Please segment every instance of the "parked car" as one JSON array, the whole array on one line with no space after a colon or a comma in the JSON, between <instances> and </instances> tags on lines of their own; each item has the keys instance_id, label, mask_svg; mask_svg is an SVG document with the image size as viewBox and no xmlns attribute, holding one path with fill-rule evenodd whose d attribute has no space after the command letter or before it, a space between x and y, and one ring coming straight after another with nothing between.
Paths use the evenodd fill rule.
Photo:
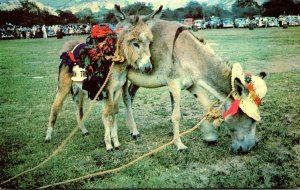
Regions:
<instances>
[{"instance_id":1,"label":"parked car","mask_svg":"<svg viewBox=\"0 0 300 190\"><path fill-rule=\"evenodd\" d=\"M278 27L279 25L278 24L278 20L274 17L265 17L268 19L267 23L267 27Z\"/></svg>"},{"instance_id":2,"label":"parked car","mask_svg":"<svg viewBox=\"0 0 300 190\"><path fill-rule=\"evenodd\" d=\"M221 23L221 27L224 28L233 28L234 27L234 23L232 19L233 18L226 18L222 19Z\"/></svg>"},{"instance_id":3,"label":"parked car","mask_svg":"<svg viewBox=\"0 0 300 190\"><path fill-rule=\"evenodd\" d=\"M210 18L208 22L208 27L211 28L220 28L221 26L221 21L219 17L213 16L211 17Z\"/></svg>"},{"instance_id":4,"label":"parked car","mask_svg":"<svg viewBox=\"0 0 300 190\"><path fill-rule=\"evenodd\" d=\"M298 16L289 15L285 17L286 19L287 24L290 26L299 26L299 23Z\"/></svg>"},{"instance_id":5,"label":"parked car","mask_svg":"<svg viewBox=\"0 0 300 190\"><path fill-rule=\"evenodd\" d=\"M234 27L237 28L242 28L249 27L247 25L246 18L236 18L234 21Z\"/></svg>"},{"instance_id":6,"label":"parked car","mask_svg":"<svg viewBox=\"0 0 300 190\"><path fill-rule=\"evenodd\" d=\"M197 19L193 21L195 22L194 26L198 28L196 29L206 29L206 24L204 20L202 19Z\"/></svg>"},{"instance_id":7,"label":"parked car","mask_svg":"<svg viewBox=\"0 0 300 190\"><path fill-rule=\"evenodd\" d=\"M192 29L193 28L195 23L193 18L185 18L183 24L187 29Z\"/></svg>"},{"instance_id":8,"label":"parked car","mask_svg":"<svg viewBox=\"0 0 300 190\"><path fill-rule=\"evenodd\" d=\"M178 22L182 24L184 23L184 19L177 19L177 23Z\"/></svg>"},{"instance_id":9,"label":"parked car","mask_svg":"<svg viewBox=\"0 0 300 190\"><path fill-rule=\"evenodd\" d=\"M0 28L0 39L13 39L14 37L14 35L13 35L7 31L3 28Z\"/></svg>"}]
</instances>

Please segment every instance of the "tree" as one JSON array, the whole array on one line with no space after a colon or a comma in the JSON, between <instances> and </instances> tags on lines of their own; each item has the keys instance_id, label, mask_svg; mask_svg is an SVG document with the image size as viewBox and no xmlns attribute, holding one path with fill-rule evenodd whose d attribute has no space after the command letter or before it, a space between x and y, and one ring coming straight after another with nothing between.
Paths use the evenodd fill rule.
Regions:
<instances>
[{"instance_id":1,"label":"tree","mask_svg":"<svg viewBox=\"0 0 300 190\"><path fill-rule=\"evenodd\" d=\"M79 20L78 19L71 11L67 10L65 11L59 10L57 11L59 16L62 19L62 23L65 24L71 23L75 23Z\"/></svg>"},{"instance_id":2,"label":"tree","mask_svg":"<svg viewBox=\"0 0 300 190\"><path fill-rule=\"evenodd\" d=\"M78 19L80 22L90 23L93 16L93 13L91 9L90 8L86 8L84 9L79 12L75 13L75 15Z\"/></svg>"},{"instance_id":3,"label":"tree","mask_svg":"<svg viewBox=\"0 0 300 190\"><path fill-rule=\"evenodd\" d=\"M190 1L192 2L189 2L185 8L185 13L186 11L185 15L186 19L187 17L196 18L201 18L203 17L202 12L202 7L199 3L195 1Z\"/></svg>"},{"instance_id":4,"label":"tree","mask_svg":"<svg viewBox=\"0 0 300 190\"><path fill-rule=\"evenodd\" d=\"M237 0L232 6L232 13L233 13L235 17L251 17L257 14L260 14L261 10L261 8L256 1L252 0Z\"/></svg>"},{"instance_id":5,"label":"tree","mask_svg":"<svg viewBox=\"0 0 300 190\"><path fill-rule=\"evenodd\" d=\"M147 15L153 12L153 8L152 4L147 4L143 2L135 2L137 3L131 4L129 5L124 8L124 12L125 12L129 15Z\"/></svg>"},{"instance_id":6,"label":"tree","mask_svg":"<svg viewBox=\"0 0 300 190\"><path fill-rule=\"evenodd\" d=\"M287 0L270 0L270 1L263 3L262 8L263 6L263 10L262 14L265 15L272 16L276 16L276 17L285 13L286 14L293 14L295 15L300 14L300 3L299 1Z\"/></svg>"}]
</instances>

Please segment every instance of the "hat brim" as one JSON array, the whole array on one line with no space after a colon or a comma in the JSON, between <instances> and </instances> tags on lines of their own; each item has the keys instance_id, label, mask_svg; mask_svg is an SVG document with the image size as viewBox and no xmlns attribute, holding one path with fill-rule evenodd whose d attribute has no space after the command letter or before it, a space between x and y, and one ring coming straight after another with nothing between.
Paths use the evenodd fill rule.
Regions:
<instances>
[{"instance_id":1,"label":"hat brim","mask_svg":"<svg viewBox=\"0 0 300 190\"><path fill-rule=\"evenodd\" d=\"M257 121L261 121L260 112L257 105L251 97L250 92L247 97L242 97L237 93L239 92L234 91L232 95L234 99L239 99L240 101L239 108L246 114L250 117ZM239 63L235 63L232 68L232 73L231 80L232 90L235 90L234 80L237 78L240 79L241 83L245 86L246 86L245 75L240 64Z\"/></svg>"}]
</instances>

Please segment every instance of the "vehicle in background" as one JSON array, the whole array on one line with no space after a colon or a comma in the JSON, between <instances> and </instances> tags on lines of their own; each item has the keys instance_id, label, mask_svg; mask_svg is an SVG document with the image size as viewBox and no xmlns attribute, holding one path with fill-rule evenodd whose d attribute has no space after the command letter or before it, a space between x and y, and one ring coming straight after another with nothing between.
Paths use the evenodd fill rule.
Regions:
<instances>
[{"instance_id":1,"label":"vehicle in background","mask_svg":"<svg viewBox=\"0 0 300 190\"><path fill-rule=\"evenodd\" d=\"M222 19L221 23L221 27L224 28L233 28L234 27L234 23L232 19L233 18L226 18Z\"/></svg>"},{"instance_id":2,"label":"vehicle in background","mask_svg":"<svg viewBox=\"0 0 300 190\"><path fill-rule=\"evenodd\" d=\"M278 27L279 26L278 21L275 17L266 17L267 19L267 27Z\"/></svg>"},{"instance_id":3,"label":"vehicle in background","mask_svg":"<svg viewBox=\"0 0 300 190\"><path fill-rule=\"evenodd\" d=\"M14 37L14 35L7 31L3 28L0 28L0 39L13 39Z\"/></svg>"},{"instance_id":4,"label":"vehicle in background","mask_svg":"<svg viewBox=\"0 0 300 190\"><path fill-rule=\"evenodd\" d=\"M100 26L103 25L104 25L108 26L111 30L115 31L116 26L114 24L108 23L101 23Z\"/></svg>"},{"instance_id":5,"label":"vehicle in background","mask_svg":"<svg viewBox=\"0 0 300 190\"><path fill-rule=\"evenodd\" d=\"M246 18L236 18L234 21L234 27L237 28L244 28L248 27L248 24L250 24L246 22Z\"/></svg>"},{"instance_id":6,"label":"vehicle in background","mask_svg":"<svg viewBox=\"0 0 300 190\"><path fill-rule=\"evenodd\" d=\"M199 30L204 29L206 29L206 22L202 19L197 19L193 21L195 22L194 26L198 28L196 29L201 29Z\"/></svg>"},{"instance_id":7,"label":"vehicle in background","mask_svg":"<svg viewBox=\"0 0 300 190\"><path fill-rule=\"evenodd\" d=\"M177 23L178 22L182 24L184 23L184 19L177 19Z\"/></svg>"},{"instance_id":8,"label":"vehicle in background","mask_svg":"<svg viewBox=\"0 0 300 190\"><path fill-rule=\"evenodd\" d=\"M185 18L183 22L183 25L188 29L192 29L193 28L195 23L193 18Z\"/></svg>"},{"instance_id":9,"label":"vehicle in background","mask_svg":"<svg viewBox=\"0 0 300 190\"><path fill-rule=\"evenodd\" d=\"M208 24L208 28L212 28L210 29L215 28L220 28L221 26L221 19L220 18L215 16L211 16L209 19Z\"/></svg>"},{"instance_id":10,"label":"vehicle in background","mask_svg":"<svg viewBox=\"0 0 300 190\"><path fill-rule=\"evenodd\" d=\"M284 18L286 18L286 22L288 26L299 26L299 22L298 17L299 16L289 15Z\"/></svg>"},{"instance_id":11,"label":"vehicle in background","mask_svg":"<svg viewBox=\"0 0 300 190\"><path fill-rule=\"evenodd\" d=\"M56 37L57 34L55 33L53 29L49 29L51 30L48 30L47 35L47 37Z\"/></svg>"}]
</instances>

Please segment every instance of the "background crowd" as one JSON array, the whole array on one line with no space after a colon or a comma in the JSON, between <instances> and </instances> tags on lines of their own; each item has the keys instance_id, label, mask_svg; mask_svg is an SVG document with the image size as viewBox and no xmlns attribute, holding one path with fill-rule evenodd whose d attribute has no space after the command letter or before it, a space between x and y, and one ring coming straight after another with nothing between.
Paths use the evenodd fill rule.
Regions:
<instances>
[{"instance_id":1,"label":"background crowd","mask_svg":"<svg viewBox=\"0 0 300 190\"><path fill-rule=\"evenodd\" d=\"M90 31L91 27L89 23L87 24L79 24L57 25L53 25L49 26L43 25L34 25L30 27L26 26L20 26L14 25L10 23L6 23L3 27L0 28L1 39L17 39L42 38L55 37L61 35L65 36L68 35L81 35L90 33Z\"/></svg>"}]
</instances>

